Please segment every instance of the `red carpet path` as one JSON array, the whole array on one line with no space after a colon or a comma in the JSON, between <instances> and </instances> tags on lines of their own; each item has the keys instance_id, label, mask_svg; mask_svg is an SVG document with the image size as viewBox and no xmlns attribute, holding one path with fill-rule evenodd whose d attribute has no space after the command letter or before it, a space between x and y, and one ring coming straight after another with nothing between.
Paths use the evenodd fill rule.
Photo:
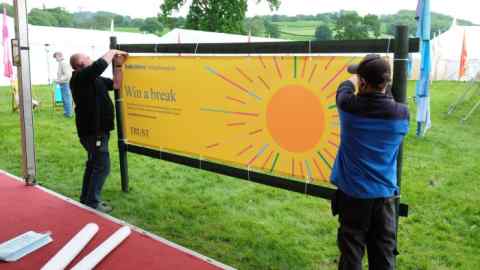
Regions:
<instances>
[{"instance_id":1,"label":"red carpet path","mask_svg":"<svg viewBox=\"0 0 480 270\"><path fill-rule=\"evenodd\" d=\"M117 229L122 225L94 212L83 208L77 204L68 201L60 196L36 187L28 187L0 170L0 243L12 238L20 234L30 230L41 232L51 231L54 241L40 249L28 255L17 262L9 263L0 262L0 270L38 270L54 255L86 224L92 222L98 224L100 229L93 239L67 269L69 269L81 259L106 239ZM121 270L166 269L170 270L193 269L205 270L214 269L231 268L159 238L155 239L137 231L132 231L131 235L116 249L99 264L95 269Z\"/></svg>"}]
</instances>

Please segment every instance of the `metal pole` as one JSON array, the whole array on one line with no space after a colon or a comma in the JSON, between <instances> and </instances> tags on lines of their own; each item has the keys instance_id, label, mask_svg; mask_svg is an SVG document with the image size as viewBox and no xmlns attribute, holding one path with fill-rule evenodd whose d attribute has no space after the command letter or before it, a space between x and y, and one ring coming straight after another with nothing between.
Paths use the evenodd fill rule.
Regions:
<instances>
[{"instance_id":1,"label":"metal pole","mask_svg":"<svg viewBox=\"0 0 480 270\"><path fill-rule=\"evenodd\" d=\"M480 101L478 101L474 106L464 118L462 118L461 122L462 124L469 119L472 114L480 107Z\"/></svg>"},{"instance_id":2,"label":"metal pole","mask_svg":"<svg viewBox=\"0 0 480 270\"><path fill-rule=\"evenodd\" d=\"M392 91L393 96L395 101L406 104L407 90L407 72L409 44L408 41L408 27L404 25L396 25L395 41L394 62L394 67ZM397 161L397 181L399 189L399 194L401 189L402 172L403 160L403 142L400 146ZM398 234L398 230L400 211L400 198L396 198L396 211L397 215L396 220L396 228Z\"/></svg>"},{"instance_id":3,"label":"metal pole","mask_svg":"<svg viewBox=\"0 0 480 270\"><path fill-rule=\"evenodd\" d=\"M127 151L125 141L123 123L122 100L120 94L119 89L115 89L114 88L116 117L118 142L119 157L121 176L121 183L123 192L128 192L129 186L128 168ZM117 49L117 41L116 37L110 37L110 49ZM115 62L113 61L112 70L115 77L115 71L117 68Z\"/></svg>"},{"instance_id":4,"label":"metal pole","mask_svg":"<svg viewBox=\"0 0 480 270\"><path fill-rule=\"evenodd\" d=\"M36 167L35 156L34 133L33 115L32 110L32 96L30 70L29 47L28 32L27 11L26 0L14 0L15 14L15 29L16 37L18 40L18 57L17 67L19 86L19 100L22 142L22 164L23 176L27 185L34 185L36 181Z\"/></svg>"},{"instance_id":5,"label":"metal pole","mask_svg":"<svg viewBox=\"0 0 480 270\"><path fill-rule=\"evenodd\" d=\"M49 53L49 48L50 44L46 43L45 45L44 43L46 55L47 72L47 76L49 88L51 85L51 72L50 68Z\"/></svg>"}]
</instances>

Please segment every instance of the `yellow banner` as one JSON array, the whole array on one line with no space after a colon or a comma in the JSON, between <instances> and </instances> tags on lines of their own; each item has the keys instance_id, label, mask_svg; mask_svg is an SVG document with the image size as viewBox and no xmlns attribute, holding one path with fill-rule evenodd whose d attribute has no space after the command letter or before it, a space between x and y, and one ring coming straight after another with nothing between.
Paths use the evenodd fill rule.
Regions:
<instances>
[{"instance_id":1,"label":"yellow banner","mask_svg":"<svg viewBox=\"0 0 480 270\"><path fill-rule=\"evenodd\" d=\"M339 118L335 103L335 95L338 84L349 77L345 67L361 59L351 57L311 56L179 56L130 56L124 66L121 95L123 100L124 124L126 138L129 144L195 157L202 160L218 161L232 166L290 177L309 182L328 182L339 143Z\"/></svg>"}]
</instances>

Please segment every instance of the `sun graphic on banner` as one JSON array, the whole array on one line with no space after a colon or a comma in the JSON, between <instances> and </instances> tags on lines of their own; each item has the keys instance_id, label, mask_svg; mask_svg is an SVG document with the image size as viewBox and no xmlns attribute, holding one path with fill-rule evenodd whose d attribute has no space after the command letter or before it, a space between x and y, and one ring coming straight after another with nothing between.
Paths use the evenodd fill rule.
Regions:
<instances>
[{"instance_id":1,"label":"sun graphic on banner","mask_svg":"<svg viewBox=\"0 0 480 270\"><path fill-rule=\"evenodd\" d=\"M242 65L221 68L208 65L204 67L210 76L214 76L224 84L225 101L227 105L223 107L203 107L199 109L204 113L220 113L226 115L225 122L218 122L227 129L236 129L238 136L221 139L222 135L203 146L211 151L219 151L228 156L231 161L248 168L290 177L309 182L328 182L339 144L339 117L335 103L335 95L338 84L350 76L346 72L347 65L360 60L354 57L326 56L248 56Z\"/></svg>"}]
</instances>

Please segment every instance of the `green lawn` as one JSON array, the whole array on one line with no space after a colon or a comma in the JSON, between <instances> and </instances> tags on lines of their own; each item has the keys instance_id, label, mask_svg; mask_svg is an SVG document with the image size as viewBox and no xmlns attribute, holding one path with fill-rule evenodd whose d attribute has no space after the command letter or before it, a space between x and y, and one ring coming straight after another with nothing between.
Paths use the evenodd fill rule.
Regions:
<instances>
[{"instance_id":1,"label":"green lawn","mask_svg":"<svg viewBox=\"0 0 480 270\"><path fill-rule=\"evenodd\" d=\"M115 208L112 215L146 229L170 240L240 269L335 269L338 252L335 244L337 221L331 216L328 202L320 199L271 188L135 155L129 153L131 192L127 194L121 192L116 141L116 136L111 137L112 171L104 190L104 198L112 203ZM410 133L406 139L403 181L403 202L409 203L411 210L410 217L401 219L399 238L400 254L397 269L480 269L480 160L480 143L480 110L465 126L458 122L472 104L462 106L454 115L447 118L443 115L449 104L459 95L462 83L439 82L433 84L432 95L433 128L424 139L415 139L414 106L410 104L412 111L412 124ZM53 112L51 106L51 89L43 86L34 88L34 95L42 101L41 109L35 112L36 155L38 163L38 180L42 185L74 199L78 199L85 156L76 136L73 119L65 119L60 111ZM19 115L10 111L9 90L4 87L0 89L0 168L20 176ZM415 84L410 83L409 87L411 94Z\"/></svg>"}]
</instances>

